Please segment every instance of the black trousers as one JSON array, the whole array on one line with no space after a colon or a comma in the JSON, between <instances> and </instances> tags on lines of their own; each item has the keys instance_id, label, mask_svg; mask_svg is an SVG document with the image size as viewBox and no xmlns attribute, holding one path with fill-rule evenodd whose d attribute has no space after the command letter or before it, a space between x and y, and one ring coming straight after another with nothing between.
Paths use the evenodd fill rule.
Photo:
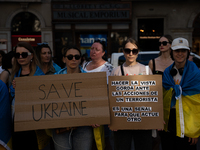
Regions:
<instances>
[{"instance_id":1,"label":"black trousers","mask_svg":"<svg viewBox=\"0 0 200 150\"><path fill-rule=\"evenodd\" d=\"M161 140L162 150L196 150L196 145L190 145L190 142L188 142L189 138L187 137L181 138L177 136L176 135L176 111L175 109L171 109L170 112L170 116L169 120L168 127L169 132L161 131L160 130L159 134L161 138Z\"/></svg>"},{"instance_id":2,"label":"black trousers","mask_svg":"<svg viewBox=\"0 0 200 150\"><path fill-rule=\"evenodd\" d=\"M12 142L13 150L38 150L37 138L35 132L36 131L31 130L33 131L29 131L15 132L13 133L13 137Z\"/></svg>"},{"instance_id":3,"label":"black trousers","mask_svg":"<svg viewBox=\"0 0 200 150\"><path fill-rule=\"evenodd\" d=\"M152 150L152 130L119 130L114 132L114 142L115 150L130 150L131 148L131 144L132 140L134 140L135 150Z\"/></svg>"}]
</instances>

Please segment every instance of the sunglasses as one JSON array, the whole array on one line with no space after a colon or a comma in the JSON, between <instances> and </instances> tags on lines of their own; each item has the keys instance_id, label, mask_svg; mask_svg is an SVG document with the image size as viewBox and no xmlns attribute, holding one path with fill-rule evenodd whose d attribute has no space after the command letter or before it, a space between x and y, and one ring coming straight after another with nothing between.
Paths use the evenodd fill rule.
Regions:
<instances>
[{"instance_id":1,"label":"sunglasses","mask_svg":"<svg viewBox=\"0 0 200 150\"><path fill-rule=\"evenodd\" d=\"M73 55L69 54L71 55L64 56L67 57L68 60L72 60L74 56L76 60L78 60L82 57L79 55Z\"/></svg>"},{"instance_id":2,"label":"sunglasses","mask_svg":"<svg viewBox=\"0 0 200 150\"><path fill-rule=\"evenodd\" d=\"M170 42L164 41L162 42L158 42L160 47L162 43L163 47L164 46L168 45L166 44Z\"/></svg>"},{"instance_id":3,"label":"sunglasses","mask_svg":"<svg viewBox=\"0 0 200 150\"><path fill-rule=\"evenodd\" d=\"M23 58L27 58L29 54L30 55L32 54L29 52L23 52L20 54L21 53L14 53L14 57L18 59L18 57L19 59L21 54L22 57Z\"/></svg>"},{"instance_id":4,"label":"sunglasses","mask_svg":"<svg viewBox=\"0 0 200 150\"><path fill-rule=\"evenodd\" d=\"M135 55L140 51L137 49L132 49L132 50L128 48L125 48L124 51L126 54L130 54L131 51L133 55Z\"/></svg>"}]
</instances>

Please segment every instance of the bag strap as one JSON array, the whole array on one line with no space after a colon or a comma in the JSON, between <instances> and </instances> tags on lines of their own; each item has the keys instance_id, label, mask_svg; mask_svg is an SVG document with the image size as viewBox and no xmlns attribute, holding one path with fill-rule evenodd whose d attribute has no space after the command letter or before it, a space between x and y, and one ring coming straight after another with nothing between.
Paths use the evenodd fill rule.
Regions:
<instances>
[{"instance_id":1,"label":"bag strap","mask_svg":"<svg viewBox=\"0 0 200 150\"><path fill-rule=\"evenodd\" d=\"M152 59L153 65L153 69L152 71L155 75L155 59Z\"/></svg>"},{"instance_id":2,"label":"bag strap","mask_svg":"<svg viewBox=\"0 0 200 150\"><path fill-rule=\"evenodd\" d=\"M85 63L83 68L85 69L87 65L89 62L88 60L86 63Z\"/></svg>"},{"instance_id":3,"label":"bag strap","mask_svg":"<svg viewBox=\"0 0 200 150\"><path fill-rule=\"evenodd\" d=\"M123 64L122 66L121 64L121 71L123 77L124 75Z\"/></svg>"}]
</instances>

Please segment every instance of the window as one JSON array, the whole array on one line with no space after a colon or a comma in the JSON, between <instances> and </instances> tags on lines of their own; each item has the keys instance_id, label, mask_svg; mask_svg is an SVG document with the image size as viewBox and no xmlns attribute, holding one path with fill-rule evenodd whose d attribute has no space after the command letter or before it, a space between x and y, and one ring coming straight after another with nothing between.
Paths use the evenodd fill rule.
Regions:
<instances>
[{"instance_id":1,"label":"window","mask_svg":"<svg viewBox=\"0 0 200 150\"><path fill-rule=\"evenodd\" d=\"M22 34L20 35L24 34L28 35L28 34L32 35L39 34L37 35L41 34L41 25L39 20L34 14L27 12L22 12L18 14L13 18L11 25L12 30L12 34Z\"/></svg>"},{"instance_id":2,"label":"window","mask_svg":"<svg viewBox=\"0 0 200 150\"><path fill-rule=\"evenodd\" d=\"M111 46L110 50L111 48L111 53L115 53L122 52L123 44L123 42L127 40L129 36L129 33L127 32L111 32Z\"/></svg>"},{"instance_id":3,"label":"window","mask_svg":"<svg viewBox=\"0 0 200 150\"><path fill-rule=\"evenodd\" d=\"M153 19L138 19L138 42L141 50L144 51L154 51L159 50L158 43L158 39L163 35L164 27L164 19L162 18L155 18Z\"/></svg>"}]
</instances>

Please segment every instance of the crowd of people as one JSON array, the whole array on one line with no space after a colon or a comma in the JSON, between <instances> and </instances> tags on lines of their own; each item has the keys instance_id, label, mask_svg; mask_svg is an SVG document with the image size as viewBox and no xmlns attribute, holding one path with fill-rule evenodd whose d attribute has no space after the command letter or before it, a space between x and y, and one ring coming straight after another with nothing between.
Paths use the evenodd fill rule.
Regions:
<instances>
[{"instance_id":1,"label":"crowd of people","mask_svg":"<svg viewBox=\"0 0 200 150\"><path fill-rule=\"evenodd\" d=\"M158 42L160 53L158 57L149 61L149 68L147 73L146 66L136 61L140 48L136 40L129 38L123 43L123 50L125 61L123 64L115 68L108 62L103 59L105 54L106 46L104 41L99 40L95 40L91 47L90 54L90 60L83 58L80 49L73 45L63 48L63 62L66 66L62 68L53 62L52 51L47 43L38 43L35 49L28 42L19 42L13 51L6 54L0 50L0 140L0 149L15 150L36 150L40 149L59 150L131 150L133 139L135 150L159 150L161 144L162 150L195 150L200 134L200 120L198 117L200 113L200 71L194 62L188 60L190 53L190 47L187 39L181 37L173 40L170 35L162 35ZM94 124L87 126L71 127L54 129L14 132L15 96L15 89L17 85L15 81L16 77L65 74L80 73L87 73L90 72L106 72L108 85L108 76L152 75L159 74L162 76L163 94L164 130L159 129L155 130L117 130L111 131L108 125L104 125ZM50 140L47 148L38 146L39 140L37 136L41 134L48 134ZM97 128L103 129L104 142L100 141L99 138L95 138L95 134ZM111 142L112 137L113 141Z\"/></svg>"}]
</instances>

